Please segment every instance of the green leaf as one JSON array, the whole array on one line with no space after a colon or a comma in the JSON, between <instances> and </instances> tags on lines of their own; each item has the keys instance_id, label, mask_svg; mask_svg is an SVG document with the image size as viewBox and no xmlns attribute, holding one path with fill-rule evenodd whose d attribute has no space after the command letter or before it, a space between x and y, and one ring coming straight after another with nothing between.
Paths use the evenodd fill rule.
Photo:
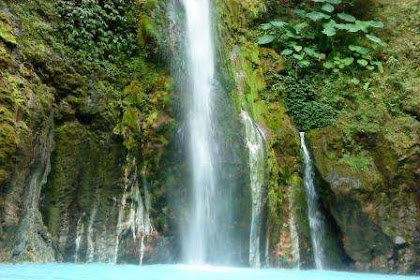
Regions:
<instances>
[{"instance_id":1,"label":"green leaf","mask_svg":"<svg viewBox=\"0 0 420 280\"><path fill-rule=\"evenodd\" d=\"M362 55L364 55L370 52L371 51L367 48L362 47L362 46L351 45L350 44L348 48L352 51L358 53Z\"/></svg>"},{"instance_id":2,"label":"green leaf","mask_svg":"<svg viewBox=\"0 0 420 280\"><path fill-rule=\"evenodd\" d=\"M334 29L326 28L321 32L324 34L328 36L329 37L334 37L332 36L336 35L336 30Z\"/></svg>"},{"instance_id":3,"label":"green leaf","mask_svg":"<svg viewBox=\"0 0 420 280\"><path fill-rule=\"evenodd\" d=\"M337 16L341 19L348 22L355 22L356 20L357 19L353 16L349 14L347 14L343 12L344 13L339 13Z\"/></svg>"},{"instance_id":4,"label":"green leaf","mask_svg":"<svg viewBox=\"0 0 420 280\"><path fill-rule=\"evenodd\" d=\"M262 45L267 44L268 44L274 41L275 37L276 36L270 35L265 35L261 37L258 40L258 44Z\"/></svg>"},{"instance_id":5,"label":"green leaf","mask_svg":"<svg viewBox=\"0 0 420 280\"><path fill-rule=\"evenodd\" d=\"M372 64L376 65L378 69L379 72L382 73L384 72L384 70L382 62L378 61L374 61L376 62L372 62Z\"/></svg>"},{"instance_id":6,"label":"green leaf","mask_svg":"<svg viewBox=\"0 0 420 280\"><path fill-rule=\"evenodd\" d=\"M303 48L302 46L298 45L293 45L293 49L294 48L296 52L300 52Z\"/></svg>"},{"instance_id":7,"label":"green leaf","mask_svg":"<svg viewBox=\"0 0 420 280\"><path fill-rule=\"evenodd\" d=\"M271 21L270 24L275 27L280 28L285 26L289 24L288 23L281 21Z\"/></svg>"},{"instance_id":8,"label":"green leaf","mask_svg":"<svg viewBox=\"0 0 420 280\"><path fill-rule=\"evenodd\" d=\"M323 62L323 67L327 69L332 69L334 66L332 62L328 61L324 63Z\"/></svg>"},{"instance_id":9,"label":"green leaf","mask_svg":"<svg viewBox=\"0 0 420 280\"><path fill-rule=\"evenodd\" d=\"M368 65L368 61L364 59L358 59L357 62L358 64L364 67L366 67Z\"/></svg>"},{"instance_id":10,"label":"green leaf","mask_svg":"<svg viewBox=\"0 0 420 280\"><path fill-rule=\"evenodd\" d=\"M290 49L286 49L282 51L281 54L281 55L286 56L291 55L293 52L294 51Z\"/></svg>"},{"instance_id":11,"label":"green leaf","mask_svg":"<svg viewBox=\"0 0 420 280\"><path fill-rule=\"evenodd\" d=\"M299 60L303 60L304 56L299 54L293 54L293 57L298 60L301 61Z\"/></svg>"},{"instance_id":12,"label":"green leaf","mask_svg":"<svg viewBox=\"0 0 420 280\"><path fill-rule=\"evenodd\" d=\"M370 34L366 34L366 36L369 40L378 44L382 46L387 46L387 44L378 37Z\"/></svg>"},{"instance_id":13,"label":"green leaf","mask_svg":"<svg viewBox=\"0 0 420 280\"><path fill-rule=\"evenodd\" d=\"M342 60L342 61L345 66L349 66L354 62L354 58L352 57L346 57L346 58Z\"/></svg>"},{"instance_id":14,"label":"green leaf","mask_svg":"<svg viewBox=\"0 0 420 280\"><path fill-rule=\"evenodd\" d=\"M367 65L367 68L368 70L373 71L374 70L374 66L369 65L368 67Z\"/></svg>"},{"instance_id":15,"label":"green leaf","mask_svg":"<svg viewBox=\"0 0 420 280\"><path fill-rule=\"evenodd\" d=\"M368 90L370 86L370 82L366 82L363 86L363 88L364 90Z\"/></svg>"},{"instance_id":16,"label":"green leaf","mask_svg":"<svg viewBox=\"0 0 420 280\"><path fill-rule=\"evenodd\" d=\"M380 21L375 21L371 20L373 21L369 21L370 26L376 28L382 28L384 27L384 23Z\"/></svg>"},{"instance_id":17,"label":"green leaf","mask_svg":"<svg viewBox=\"0 0 420 280\"><path fill-rule=\"evenodd\" d=\"M318 21L322 19L330 19L331 17L331 16L321 12L314 11L310 13L308 13L307 12L306 17L314 21Z\"/></svg>"},{"instance_id":18,"label":"green leaf","mask_svg":"<svg viewBox=\"0 0 420 280\"><path fill-rule=\"evenodd\" d=\"M353 24L345 23L347 24L336 24L336 28L342 30L346 30L353 33L360 31L360 29L357 25Z\"/></svg>"},{"instance_id":19,"label":"green leaf","mask_svg":"<svg viewBox=\"0 0 420 280\"><path fill-rule=\"evenodd\" d=\"M322 7L321 9L326 12L330 13L334 11L335 7L334 9L334 6L329 3L325 3Z\"/></svg>"},{"instance_id":20,"label":"green leaf","mask_svg":"<svg viewBox=\"0 0 420 280\"><path fill-rule=\"evenodd\" d=\"M270 29L271 28L271 24L269 23L264 23L266 24L261 24L260 27L261 29L266 30Z\"/></svg>"},{"instance_id":21,"label":"green leaf","mask_svg":"<svg viewBox=\"0 0 420 280\"><path fill-rule=\"evenodd\" d=\"M298 24L294 26L294 30L295 29L297 33L299 33L306 28L310 26L309 25L307 22L303 22L303 23Z\"/></svg>"},{"instance_id":22,"label":"green leaf","mask_svg":"<svg viewBox=\"0 0 420 280\"><path fill-rule=\"evenodd\" d=\"M306 12L302 9L296 9L295 12L296 15L303 18L306 17Z\"/></svg>"},{"instance_id":23,"label":"green leaf","mask_svg":"<svg viewBox=\"0 0 420 280\"><path fill-rule=\"evenodd\" d=\"M305 53L314 58L318 58L317 59L321 56L320 55L318 52L311 48L307 47L305 47L304 50Z\"/></svg>"},{"instance_id":24,"label":"green leaf","mask_svg":"<svg viewBox=\"0 0 420 280\"><path fill-rule=\"evenodd\" d=\"M299 61L298 64L300 67L304 68L309 67L311 63L309 62L311 61L305 60L301 60L303 61Z\"/></svg>"},{"instance_id":25,"label":"green leaf","mask_svg":"<svg viewBox=\"0 0 420 280\"><path fill-rule=\"evenodd\" d=\"M357 20L355 23L358 28L364 32L367 33L369 29L370 26L371 28L370 22L368 21L361 21Z\"/></svg>"},{"instance_id":26,"label":"green leaf","mask_svg":"<svg viewBox=\"0 0 420 280\"><path fill-rule=\"evenodd\" d=\"M333 20L331 20L327 23L323 24L324 29L323 29L322 33L330 37L334 36L336 34L335 25L336 27L336 22Z\"/></svg>"},{"instance_id":27,"label":"green leaf","mask_svg":"<svg viewBox=\"0 0 420 280\"><path fill-rule=\"evenodd\" d=\"M356 85L360 84L360 80L356 78L353 78L349 81L352 83L355 85Z\"/></svg>"},{"instance_id":28,"label":"green leaf","mask_svg":"<svg viewBox=\"0 0 420 280\"><path fill-rule=\"evenodd\" d=\"M340 4L341 4L342 1L340 0L327 0L325 1L335 5Z\"/></svg>"}]
</instances>

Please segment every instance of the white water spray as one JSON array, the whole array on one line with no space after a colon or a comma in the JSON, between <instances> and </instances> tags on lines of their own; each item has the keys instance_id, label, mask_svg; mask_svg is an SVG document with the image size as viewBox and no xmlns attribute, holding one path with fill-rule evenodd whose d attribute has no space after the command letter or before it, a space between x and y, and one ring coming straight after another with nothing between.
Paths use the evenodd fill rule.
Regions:
<instances>
[{"instance_id":1,"label":"white water spray","mask_svg":"<svg viewBox=\"0 0 420 280\"><path fill-rule=\"evenodd\" d=\"M241 113L241 119L245 129L246 142L249 152L250 185L251 185L252 210L249 251L249 263L251 267L261 267L261 254L260 250L263 240L261 240L263 223L263 196L265 180L265 163L266 159L265 150L265 141L263 132L259 128L253 121L247 112L243 111Z\"/></svg>"},{"instance_id":2,"label":"white water spray","mask_svg":"<svg viewBox=\"0 0 420 280\"><path fill-rule=\"evenodd\" d=\"M302 150L304 158L304 184L307 198L308 214L309 222L310 226L312 243L314 254L315 264L317 269L325 269L325 256L323 247L324 231L324 224L322 215L319 209L319 199L315 189L314 180L314 173L313 166L309 152L305 142L305 136L304 132L301 132L300 135Z\"/></svg>"},{"instance_id":3,"label":"white water spray","mask_svg":"<svg viewBox=\"0 0 420 280\"><path fill-rule=\"evenodd\" d=\"M215 175L215 170L212 152L214 151L214 139L212 131L213 121L212 107L213 101L214 67L215 69L213 44L211 33L211 20L209 0L182 0L186 14L186 42L188 85L191 102L189 109L190 153L191 158L192 176L193 177L191 215L186 235L183 243L184 259L187 263L198 264L205 264L208 258L208 252L213 249L210 244L213 237L212 231L217 227L216 218L215 204L216 187L217 181Z\"/></svg>"}]
</instances>

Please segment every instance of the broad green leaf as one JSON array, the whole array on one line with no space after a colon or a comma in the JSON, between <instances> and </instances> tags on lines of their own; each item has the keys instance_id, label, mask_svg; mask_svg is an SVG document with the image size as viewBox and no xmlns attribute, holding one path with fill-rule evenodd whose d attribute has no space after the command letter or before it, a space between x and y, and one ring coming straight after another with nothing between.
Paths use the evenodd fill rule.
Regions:
<instances>
[{"instance_id":1,"label":"broad green leaf","mask_svg":"<svg viewBox=\"0 0 420 280\"><path fill-rule=\"evenodd\" d=\"M368 61L364 59L358 59L357 62L358 64L364 67L366 67L368 65Z\"/></svg>"},{"instance_id":2,"label":"broad green leaf","mask_svg":"<svg viewBox=\"0 0 420 280\"><path fill-rule=\"evenodd\" d=\"M367 68L368 70L373 71L374 70L374 66L369 65L368 67L367 65Z\"/></svg>"},{"instance_id":3,"label":"broad green leaf","mask_svg":"<svg viewBox=\"0 0 420 280\"><path fill-rule=\"evenodd\" d=\"M323 67L327 69L332 69L334 67L333 63L332 63L328 61L324 63L323 62Z\"/></svg>"},{"instance_id":4,"label":"broad green leaf","mask_svg":"<svg viewBox=\"0 0 420 280\"><path fill-rule=\"evenodd\" d=\"M303 61L299 61L298 64L300 67L305 68L310 66L310 61L306 60L301 60Z\"/></svg>"},{"instance_id":5,"label":"broad green leaf","mask_svg":"<svg viewBox=\"0 0 420 280\"><path fill-rule=\"evenodd\" d=\"M342 1L340 0L326 0L326 2L330 2L329 3L337 5L337 4L341 4Z\"/></svg>"},{"instance_id":6,"label":"broad green leaf","mask_svg":"<svg viewBox=\"0 0 420 280\"><path fill-rule=\"evenodd\" d=\"M334 35L336 34L335 25L336 27L336 22L333 20L331 20L327 23L323 24L324 30L321 32L329 37L335 36Z\"/></svg>"},{"instance_id":7,"label":"broad green leaf","mask_svg":"<svg viewBox=\"0 0 420 280\"><path fill-rule=\"evenodd\" d=\"M382 62L378 61L374 61L376 62L371 63L377 66L379 72L382 73L384 72L384 70Z\"/></svg>"},{"instance_id":8,"label":"broad green leaf","mask_svg":"<svg viewBox=\"0 0 420 280\"><path fill-rule=\"evenodd\" d=\"M304 50L305 53L314 58L318 58L317 59L321 56L320 55L318 52L311 48L307 47L305 47Z\"/></svg>"},{"instance_id":9,"label":"broad green leaf","mask_svg":"<svg viewBox=\"0 0 420 280\"><path fill-rule=\"evenodd\" d=\"M275 27L280 28L285 26L289 24L288 23L281 21L271 21L270 24Z\"/></svg>"},{"instance_id":10,"label":"broad green leaf","mask_svg":"<svg viewBox=\"0 0 420 280\"><path fill-rule=\"evenodd\" d=\"M329 37L334 37L332 36L336 35L336 31L333 27L332 29L330 28L323 28L325 29L321 32L324 34L328 36Z\"/></svg>"},{"instance_id":11,"label":"broad green leaf","mask_svg":"<svg viewBox=\"0 0 420 280\"><path fill-rule=\"evenodd\" d=\"M300 9L296 9L295 12L296 15L300 17L306 17L306 12L304 10Z\"/></svg>"},{"instance_id":12,"label":"broad green leaf","mask_svg":"<svg viewBox=\"0 0 420 280\"><path fill-rule=\"evenodd\" d=\"M269 23L264 23L266 24L261 24L260 27L261 29L266 30L270 29L271 28L271 24Z\"/></svg>"},{"instance_id":13,"label":"broad green leaf","mask_svg":"<svg viewBox=\"0 0 420 280\"><path fill-rule=\"evenodd\" d=\"M363 86L363 88L364 90L368 90L370 86L370 82L366 82Z\"/></svg>"},{"instance_id":14,"label":"broad green leaf","mask_svg":"<svg viewBox=\"0 0 420 280\"><path fill-rule=\"evenodd\" d=\"M345 66L349 66L354 62L354 58L352 57L348 57L342 60L342 61Z\"/></svg>"},{"instance_id":15,"label":"broad green leaf","mask_svg":"<svg viewBox=\"0 0 420 280\"><path fill-rule=\"evenodd\" d=\"M384 27L384 23L380 21L369 21L371 27L378 28L382 28Z\"/></svg>"},{"instance_id":16,"label":"broad green leaf","mask_svg":"<svg viewBox=\"0 0 420 280\"><path fill-rule=\"evenodd\" d=\"M261 37L258 39L258 44L262 45L267 44L268 44L274 41L275 37L276 36L270 35L266 35Z\"/></svg>"},{"instance_id":17,"label":"broad green leaf","mask_svg":"<svg viewBox=\"0 0 420 280\"><path fill-rule=\"evenodd\" d=\"M348 49L349 48L352 51L358 53L362 55L364 55L370 52L371 51L367 48L360 46L353 45L349 45Z\"/></svg>"},{"instance_id":18,"label":"broad green leaf","mask_svg":"<svg viewBox=\"0 0 420 280\"><path fill-rule=\"evenodd\" d=\"M308 13L307 12L306 17L314 21L318 21L322 19L330 19L331 17L331 16L321 12L314 11L310 13Z\"/></svg>"},{"instance_id":19,"label":"broad green leaf","mask_svg":"<svg viewBox=\"0 0 420 280\"><path fill-rule=\"evenodd\" d=\"M355 85L356 85L360 84L360 80L356 78L353 78L349 81L352 83Z\"/></svg>"},{"instance_id":20,"label":"broad green leaf","mask_svg":"<svg viewBox=\"0 0 420 280\"><path fill-rule=\"evenodd\" d=\"M293 49L294 48L296 52L300 52L303 48L302 46L298 45L293 45Z\"/></svg>"},{"instance_id":21,"label":"broad green leaf","mask_svg":"<svg viewBox=\"0 0 420 280\"><path fill-rule=\"evenodd\" d=\"M294 30L295 29L297 33L299 33L306 28L309 27L309 24L305 22L298 24L294 26Z\"/></svg>"},{"instance_id":22,"label":"broad green leaf","mask_svg":"<svg viewBox=\"0 0 420 280\"><path fill-rule=\"evenodd\" d=\"M335 7L334 9L334 6L329 3L325 3L322 7L321 9L326 12L330 13L334 11Z\"/></svg>"},{"instance_id":23,"label":"broad green leaf","mask_svg":"<svg viewBox=\"0 0 420 280\"><path fill-rule=\"evenodd\" d=\"M299 54L293 54L293 57L298 60L301 61L299 60L303 60L304 56Z\"/></svg>"},{"instance_id":24,"label":"broad green leaf","mask_svg":"<svg viewBox=\"0 0 420 280\"><path fill-rule=\"evenodd\" d=\"M370 34L366 34L366 36L369 40L378 44L382 46L387 46L387 44L378 37Z\"/></svg>"},{"instance_id":25,"label":"broad green leaf","mask_svg":"<svg viewBox=\"0 0 420 280\"><path fill-rule=\"evenodd\" d=\"M286 56L291 55L293 52L294 51L290 49L286 49L282 51L281 54L281 55Z\"/></svg>"},{"instance_id":26,"label":"broad green leaf","mask_svg":"<svg viewBox=\"0 0 420 280\"><path fill-rule=\"evenodd\" d=\"M360 29L357 25L348 23L344 24L336 24L336 28L342 30L346 30L353 33L360 31Z\"/></svg>"},{"instance_id":27,"label":"broad green leaf","mask_svg":"<svg viewBox=\"0 0 420 280\"><path fill-rule=\"evenodd\" d=\"M367 33L369 29L370 26L371 28L370 22L368 21L361 21L357 20L355 23L358 28L364 32Z\"/></svg>"},{"instance_id":28,"label":"broad green leaf","mask_svg":"<svg viewBox=\"0 0 420 280\"><path fill-rule=\"evenodd\" d=\"M340 13L339 12L338 17L341 19L348 22L355 22L356 20L357 19L353 16L349 14L347 14L343 12L344 13Z\"/></svg>"}]
</instances>

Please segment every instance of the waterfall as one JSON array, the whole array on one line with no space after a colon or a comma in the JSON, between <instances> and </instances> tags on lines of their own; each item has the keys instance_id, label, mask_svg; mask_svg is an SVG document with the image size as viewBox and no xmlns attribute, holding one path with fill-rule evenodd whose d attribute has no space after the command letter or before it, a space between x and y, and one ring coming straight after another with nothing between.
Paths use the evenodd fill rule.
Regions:
<instances>
[{"instance_id":1,"label":"waterfall","mask_svg":"<svg viewBox=\"0 0 420 280\"><path fill-rule=\"evenodd\" d=\"M295 218L293 214L291 212L289 219L290 234L291 238L292 246L292 254L294 259L293 260L295 264L296 264L298 269L300 268L300 252L299 239L299 235L297 230Z\"/></svg>"},{"instance_id":2,"label":"waterfall","mask_svg":"<svg viewBox=\"0 0 420 280\"><path fill-rule=\"evenodd\" d=\"M315 189L314 180L314 173L313 166L309 152L305 142L305 136L304 132L301 132L300 135L302 150L304 158L304 185L306 193L307 199L308 215L311 234L311 238L314 256L315 264L317 269L325 269L325 257L323 248L324 232L324 226L323 217L320 211L319 206L319 199Z\"/></svg>"},{"instance_id":3,"label":"waterfall","mask_svg":"<svg viewBox=\"0 0 420 280\"><path fill-rule=\"evenodd\" d=\"M216 169L214 157L215 139L212 129L214 119L213 110L213 86L215 82L214 74L215 70L214 53L212 38L210 0L182 0L186 15L186 43L188 92L191 100L189 104L188 113L189 131L190 135L189 144L190 162L192 170L192 195L189 220L183 242L184 262L196 264L202 264L209 261L209 253L218 253L218 244L215 240L223 239L224 231L218 231L219 222L217 216L217 186Z\"/></svg>"},{"instance_id":4,"label":"waterfall","mask_svg":"<svg viewBox=\"0 0 420 280\"><path fill-rule=\"evenodd\" d=\"M150 198L149 198L147 182L143 174L142 186L144 191L144 198L141 194L137 169L135 160L127 157L128 164L125 170L125 185L118 211L118 217L115 235L115 242L113 262L117 264L119 256L120 242L126 232L130 233L133 240L133 243L137 245L136 249L139 256L138 262L141 266L143 262L145 247L145 241L146 237L152 235L154 229L151 223L149 214L150 206Z\"/></svg>"},{"instance_id":5,"label":"waterfall","mask_svg":"<svg viewBox=\"0 0 420 280\"><path fill-rule=\"evenodd\" d=\"M82 223L82 219L84 216L83 214L78 220L76 229L75 248L74 262L79 262L79 256L80 246L82 238L84 231L84 224Z\"/></svg>"},{"instance_id":6,"label":"waterfall","mask_svg":"<svg viewBox=\"0 0 420 280\"><path fill-rule=\"evenodd\" d=\"M240 116L245 129L246 142L249 152L250 181L252 201L252 209L249 252L249 264L253 267L261 267L262 259L261 261L261 256L265 256L265 254L261 254L260 249L263 245L264 240L262 240L263 220L263 207L265 180L265 163L266 159L265 148L265 141L263 133L250 117L247 112L242 111Z\"/></svg>"},{"instance_id":7,"label":"waterfall","mask_svg":"<svg viewBox=\"0 0 420 280\"><path fill-rule=\"evenodd\" d=\"M93 240L93 225L96 218L97 210L97 208L96 203L93 208L89 218L89 222L87 232L87 249L86 256L87 262L93 262L94 260L95 244Z\"/></svg>"}]
</instances>

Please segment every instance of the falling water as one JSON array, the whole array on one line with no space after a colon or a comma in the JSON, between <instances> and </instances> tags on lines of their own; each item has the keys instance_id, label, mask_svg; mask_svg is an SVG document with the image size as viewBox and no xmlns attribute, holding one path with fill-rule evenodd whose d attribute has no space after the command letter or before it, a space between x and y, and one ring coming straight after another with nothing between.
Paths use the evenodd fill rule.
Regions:
<instances>
[{"instance_id":1,"label":"falling water","mask_svg":"<svg viewBox=\"0 0 420 280\"><path fill-rule=\"evenodd\" d=\"M82 219L84 216L83 214L78 220L76 229L75 248L74 262L79 262L79 255L80 247L84 230L84 224L82 223Z\"/></svg>"},{"instance_id":2,"label":"falling water","mask_svg":"<svg viewBox=\"0 0 420 280\"><path fill-rule=\"evenodd\" d=\"M305 135L303 131L300 134L301 143L304 159L304 184L307 198L308 214L309 222L310 226L312 243L314 254L315 264L317 269L325 269L324 259L325 261L323 246L324 232L324 228L323 217L319 209L319 199L315 189L314 180L314 175L313 166L308 149L305 142Z\"/></svg>"},{"instance_id":3,"label":"falling water","mask_svg":"<svg viewBox=\"0 0 420 280\"><path fill-rule=\"evenodd\" d=\"M215 206L217 200L216 195L217 181L215 169L215 162L213 157L215 137L212 131L213 119L212 109L214 92L213 85L215 81L214 74L214 52L211 31L211 25L210 4L209 0L182 0L186 15L186 34L187 76L189 92L191 99L188 116L190 135L189 147L191 160L192 174L192 193L191 212L183 244L184 260L189 263L200 264L208 262L209 252L214 250L214 240L222 236L223 232L216 233L218 224Z\"/></svg>"},{"instance_id":4,"label":"falling water","mask_svg":"<svg viewBox=\"0 0 420 280\"><path fill-rule=\"evenodd\" d=\"M264 240L261 240L262 236L263 222L263 199L265 180L265 163L266 159L265 150L265 141L263 133L250 117L247 112L243 111L242 110L241 115L242 122L245 128L246 142L249 152L250 183L251 187L252 205L251 227L250 231L249 262L250 266L255 267L260 267L262 262L260 249Z\"/></svg>"},{"instance_id":5,"label":"falling water","mask_svg":"<svg viewBox=\"0 0 420 280\"><path fill-rule=\"evenodd\" d=\"M93 262L94 260L95 244L93 240L93 232L94 228L93 227L97 212L97 208L96 203L93 208L89 218L89 222L87 232L87 257L86 255L87 262Z\"/></svg>"}]
</instances>

